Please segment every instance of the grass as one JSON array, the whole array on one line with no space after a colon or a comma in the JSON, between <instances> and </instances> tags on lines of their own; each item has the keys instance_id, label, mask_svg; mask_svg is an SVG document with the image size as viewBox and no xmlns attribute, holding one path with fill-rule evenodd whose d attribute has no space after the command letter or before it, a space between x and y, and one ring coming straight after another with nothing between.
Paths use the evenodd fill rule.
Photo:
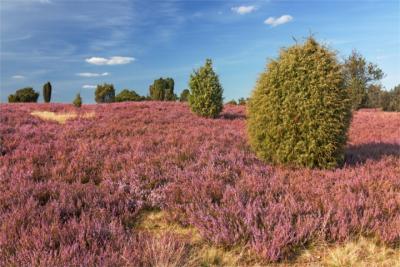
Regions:
<instances>
[{"instance_id":1,"label":"grass","mask_svg":"<svg viewBox=\"0 0 400 267\"><path fill-rule=\"evenodd\" d=\"M65 124L68 120L74 119L78 117L78 114L72 112L64 113L57 113L46 111L34 111L30 113L32 114L31 115L41 118L40 119L53 121L57 122L61 124ZM95 116L95 112L90 112L82 115L79 117L86 119L92 118Z\"/></svg>"},{"instance_id":2,"label":"grass","mask_svg":"<svg viewBox=\"0 0 400 267\"><path fill-rule=\"evenodd\" d=\"M400 267L400 249L394 249L381 245L374 239L361 237L357 240L337 245L330 245L322 243L316 244L307 249L304 249L297 258L289 262L273 263L268 263L256 257L253 252L245 246L238 246L234 248L227 249L212 245L201 237L200 233L193 226L186 227L168 221L166 212L158 210L151 210L142 213L135 226L135 230L145 231L153 236L151 242L154 255L158 255L159 262L173 262L177 260L176 256L179 254L179 262L184 266L201 266L205 267L224 266L274 266L278 267L289 266L304 266L345 267ZM186 242L186 248L189 252L184 254L183 246L176 251L174 258L169 259L172 255L169 248L169 243L165 241L169 235L177 236ZM162 264L156 266L174 266L169 264Z\"/></svg>"}]
</instances>

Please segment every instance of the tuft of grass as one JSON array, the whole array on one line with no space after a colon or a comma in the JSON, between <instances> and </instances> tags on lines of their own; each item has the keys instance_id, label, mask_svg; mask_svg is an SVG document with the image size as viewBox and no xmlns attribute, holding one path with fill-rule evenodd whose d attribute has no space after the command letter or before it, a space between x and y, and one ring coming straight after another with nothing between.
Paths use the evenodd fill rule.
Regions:
<instances>
[{"instance_id":1,"label":"tuft of grass","mask_svg":"<svg viewBox=\"0 0 400 267\"><path fill-rule=\"evenodd\" d=\"M67 120L69 120L77 118L79 116L75 113L71 113L73 112L67 113L57 113L46 111L34 111L30 113L32 114L31 115L38 117L41 119L46 120L55 121L61 124L65 124ZM94 112L90 112L82 115L81 118L90 119L88 118L92 118L96 115L95 114Z\"/></svg>"},{"instance_id":2,"label":"tuft of grass","mask_svg":"<svg viewBox=\"0 0 400 267\"><path fill-rule=\"evenodd\" d=\"M147 210L141 214L135 226L135 230L144 231L151 234L154 239L151 243L157 246L153 249L160 255L163 255L169 259L166 251L162 251L168 249L167 245L162 247L156 245L160 244L166 243L166 236L172 235L188 244L189 250L184 266L200 266L204 267L227 266L267 266L262 261L257 258L253 252L244 246L238 246L234 248L228 249L213 245L203 239L197 229L191 226L186 227L176 223L170 222L167 219L167 214L165 211L155 210ZM183 254L183 248L180 248L178 254ZM160 260L160 262L165 262L165 260ZM154 265L157 266L163 266L165 265Z\"/></svg>"},{"instance_id":3,"label":"tuft of grass","mask_svg":"<svg viewBox=\"0 0 400 267\"><path fill-rule=\"evenodd\" d=\"M361 267L373 266L390 267L400 267L400 249L395 250L379 244L373 240L364 238L360 238L359 240L346 243L346 244L329 249L326 256L322 260L323 266L336 267L348 266Z\"/></svg>"},{"instance_id":4,"label":"tuft of grass","mask_svg":"<svg viewBox=\"0 0 400 267\"><path fill-rule=\"evenodd\" d=\"M201 237L199 232L193 227L185 227L180 225L176 223L168 222L167 218L167 214L165 211L155 210L147 210L142 213L137 222L135 229L145 231L150 233L156 236L162 236L167 233L176 235L182 237L190 237L191 243L196 243L201 241Z\"/></svg>"}]
</instances>

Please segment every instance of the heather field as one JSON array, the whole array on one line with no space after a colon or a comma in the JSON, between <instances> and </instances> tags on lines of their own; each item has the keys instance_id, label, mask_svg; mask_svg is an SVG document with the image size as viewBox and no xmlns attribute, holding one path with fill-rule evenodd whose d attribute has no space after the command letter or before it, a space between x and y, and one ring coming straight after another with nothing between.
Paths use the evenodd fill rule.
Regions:
<instances>
[{"instance_id":1,"label":"heather field","mask_svg":"<svg viewBox=\"0 0 400 267\"><path fill-rule=\"evenodd\" d=\"M149 102L85 105L79 110L68 104L1 104L0 109L0 266L225 266L236 265L361 266L394 266L400 262L400 113L365 110L354 112L349 133L345 165L333 170L316 170L271 166L260 161L251 150L247 142L245 106L226 106L217 119L201 118L191 113L187 104L153 101Z\"/></svg>"}]
</instances>

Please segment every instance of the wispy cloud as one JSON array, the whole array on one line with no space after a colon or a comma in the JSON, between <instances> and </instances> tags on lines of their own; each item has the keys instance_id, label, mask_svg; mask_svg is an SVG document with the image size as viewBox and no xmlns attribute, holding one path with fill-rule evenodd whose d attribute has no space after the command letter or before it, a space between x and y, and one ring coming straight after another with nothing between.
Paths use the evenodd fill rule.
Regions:
<instances>
[{"instance_id":1,"label":"wispy cloud","mask_svg":"<svg viewBox=\"0 0 400 267\"><path fill-rule=\"evenodd\" d=\"M93 89L97 87L96 85L83 85L82 88L85 89Z\"/></svg>"},{"instance_id":2,"label":"wispy cloud","mask_svg":"<svg viewBox=\"0 0 400 267\"><path fill-rule=\"evenodd\" d=\"M132 57L112 56L114 57L107 58L99 57L95 57L87 58L85 61L90 64L99 65L116 65L127 64L132 62L136 59Z\"/></svg>"},{"instance_id":3,"label":"wispy cloud","mask_svg":"<svg viewBox=\"0 0 400 267\"><path fill-rule=\"evenodd\" d=\"M26 77L22 75L15 75L11 77L14 79L23 79Z\"/></svg>"},{"instance_id":4,"label":"wispy cloud","mask_svg":"<svg viewBox=\"0 0 400 267\"><path fill-rule=\"evenodd\" d=\"M256 10L256 6L251 5L249 6L242 6L232 7L231 10L236 13L242 15L250 13Z\"/></svg>"},{"instance_id":5,"label":"wispy cloud","mask_svg":"<svg viewBox=\"0 0 400 267\"><path fill-rule=\"evenodd\" d=\"M293 17L289 15L283 15L277 18L273 17L270 17L264 21L264 23L272 26L273 27L283 24L287 23L293 20Z\"/></svg>"},{"instance_id":6,"label":"wispy cloud","mask_svg":"<svg viewBox=\"0 0 400 267\"><path fill-rule=\"evenodd\" d=\"M109 74L108 72L100 73L94 73L84 72L82 73L77 73L76 75L80 76L81 77L93 77L108 76Z\"/></svg>"}]
</instances>

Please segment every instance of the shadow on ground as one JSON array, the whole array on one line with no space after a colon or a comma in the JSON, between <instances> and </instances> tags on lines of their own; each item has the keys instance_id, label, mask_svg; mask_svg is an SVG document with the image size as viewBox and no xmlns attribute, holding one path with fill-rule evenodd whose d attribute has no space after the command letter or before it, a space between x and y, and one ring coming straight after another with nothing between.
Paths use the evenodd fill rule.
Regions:
<instances>
[{"instance_id":1,"label":"shadow on ground","mask_svg":"<svg viewBox=\"0 0 400 267\"><path fill-rule=\"evenodd\" d=\"M384 143L371 143L356 145L351 145L346 148L345 159L345 163L348 165L355 165L364 163L368 160L372 160L376 161L386 156L391 156L400 157L400 144L392 143Z\"/></svg>"},{"instance_id":2,"label":"shadow on ground","mask_svg":"<svg viewBox=\"0 0 400 267\"><path fill-rule=\"evenodd\" d=\"M219 119L234 120L244 120L246 119L246 115L242 114L232 113L222 113L219 117Z\"/></svg>"}]
</instances>

